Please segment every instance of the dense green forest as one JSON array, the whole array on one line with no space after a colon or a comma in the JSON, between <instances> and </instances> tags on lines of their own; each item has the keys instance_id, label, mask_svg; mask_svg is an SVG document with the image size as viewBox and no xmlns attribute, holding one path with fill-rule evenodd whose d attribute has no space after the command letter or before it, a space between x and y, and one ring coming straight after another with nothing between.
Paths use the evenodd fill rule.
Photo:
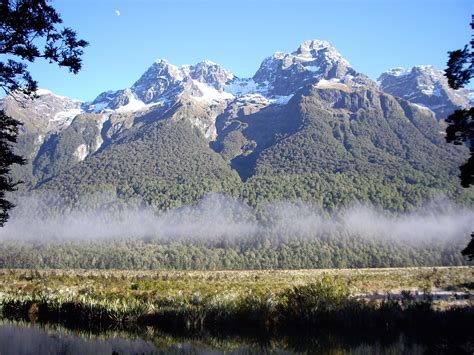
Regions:
<instances>
[{"instance_id":1,"label":"dense green forest","mask_svg":"<svg viewBox=\"0 0 474 355\"><path fill-rule=\"evenodd\" d=\"M18 215L33 216L18 223L37 225L29 229L23 226L10 237L8 225L4 233L4 242L0 247L0 268L96 268L119 269L273 269L383 267L462 265L469 262L459 254L469 236L430 235L400 235L391 236L393 225L383 232L376 231L371 235L362 235L357 231L341 229L318 232L315 218L339 221L332 216L345 207L357 210L357 206L376 206L382 214L368 216L375 219L386 214L392 218L402 217L424 210L431 214L430 207L421 207L427 199L436 197L440 190L451 191L451 197L458 201L459 205L451 205L444 199L433 204L455 217L462 205L469 206L472 199L469 190L459 188L455 180L451 185L433 180L428 185L374 175L369 178L351 174L307 174L254 177L243 183L229 181L227 187L213 180L186 181L181 184L161 184L151 180L130 179L122 185L102 185L101 194L96 191L96 186L78 185L74 209L57 195L38 194L28 203L18 206L12 220L13 227ZM197 200L211 192L225 190L230 191L231 196L219 198L205 197L203 202L193 202L189 194ZM113 221L108 224L85 211L94 210L107 221L108 215ZM245 230L246 223L264 230ZM145 233L139 225L151 223ZM139 218L142 211L147 211L146 219ZM287 225L293 222L302 229ZM57 224L48 225L50 218ZM178 228L177 232L169 233L172 228ZM74 230L70 236L69 223ZM430 229L419 233L430 233Z\"/></svg>"},{"instance_id":2,"label":"dense green forest","mask_svg":"<svg viewBox=\"0 0 474 355\"><path fill-rule=\"evenodd\" d=\"M456 176L449 180L428 179L423 174L402 177L373 174L366 176L355 173L327 173L285 174L274 176L255 176L244 182L232 176L222 179L214 179L206 177L191 177L179 179L177 183L145 176L124 176L118 181L105 183L100 180L101 174L107 172L99 170L78 177L74 184L68 184L69 179L62 184L55 181L45 189L15 196L19 203L24 196L48 196L48 205L58 211L77 209L105 208L111 210L121 210L125 208L147 206L163 211L180 207L184 205L196 203L210 193L223 193L256 208L269 202L278 201L302 201L322 210L330 211L357 203L369 204L385 210L396 212L405 212L414 210L428 201L442 196L463 205L470 206L474 201L473 189L461 189ZM43 214L51 209L42 209L37 212Z\"/></svg>"},{"instance_id":3,"label":"dense green forest","mask_svg":"<svg viewBox=\"0 0 474 355\"><path fill-rule=\"evenodd\" d=\"M0 268L89 268L112 269L202 269L210 270L231 269L281 269L391 267L459 265L464 265L468 262L459 253L465 241L411 243L406 241L400 242L341 235L311 240L292 240L276 242L270 239L243 241L234 241L224 240L209 242L188 241L174 242L162 242L154 240L132 239L77 242L3 243L0 247Z\"/></svg>"},{"instance_id":4,"label":"dense green forest","mask_svg":"<svg viewBox=\"0 0 474 355\"><path fill-rule=\"evenodd\" d=\"M297 92L288 104L244 111L231 105L215 119L217 137L213 142L194 125L203 112L180 101L168 109L162 108L135 115L112 114L106 122L101 115L85 114L76 116L70 126L59 133L44 137L44 142L29 166L14 172L14 177L30 182L12 198L18 205L7 228L1 232L4 242L0 248L0 267L43 268L237 269L374 267L460 265L466 262L459 253L467 241L466 221L455 237L442 235L432 226L415 234L389 236L396 224L387 226L388 230L369 235L347 228L315 232L313 222L306 225L302 218L330 218L341 210L365 206L396 216L415 213L429 201L438 201L438 206L473 206L474 190L460 188L457 175L464 148L445 144L440 125L433 116L401 99L371 89L341 90L306 87ZM229 209L215 201L208 202L213 209L200 203L215 193L227 196L242 207ZM279 204L305 205L313 212L306 215L305 209L268 211ZM230 233L224 228L228 225L248 224L265 231L251 232L237 228ZM104 213L115 216L108 225L96 218ZM78 147L90 149L93 153L78 158ZM128 212L149 213L146 221ZM302 227L302 232L286 226L293 224ZM454 207L453 217L463 207Z\"/></svg>"}]
</instances>

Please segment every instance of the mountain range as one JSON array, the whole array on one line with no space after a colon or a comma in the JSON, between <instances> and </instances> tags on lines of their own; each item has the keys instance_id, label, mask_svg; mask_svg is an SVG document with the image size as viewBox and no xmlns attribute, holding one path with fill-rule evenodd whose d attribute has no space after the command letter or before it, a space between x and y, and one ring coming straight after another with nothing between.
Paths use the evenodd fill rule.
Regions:
<instances>
[{"instance_id":1,"label":"mountain range","mask_svg":"<svg viewBox=\"0 0 474 355\"><path fill-rule=\"evenodd\" d=\"M407 210L440 193L472 201L472 192L458 192L458 167L466 155L465 148L446 144L444 138L444 118L457 108L470 106L470 91L450 89L442 73L431 66L417 66L411 69L395 68L381 74L376 82L357 70L327 41L313 40L304 42L292 53L277 52L264 59L253 78L238 78L230 71L211 61L177 67L165 60L158 60L129 88L101 93L90 103L59 96L46 90L38 90L36 100L20 100L7 96L0 102L7 114L23 122L16 151L28 159L27 165L14 167L12 177L24 181L23 189L35 192L51 192L67 205L77 207L85 202L104 205L95 196L106 193L109 206L134 203L166 209L193 202L210 192L224 192L252 204L271 199L301 199L328 209L357 200L396 210Z\"/></svg>"}]
</instances>

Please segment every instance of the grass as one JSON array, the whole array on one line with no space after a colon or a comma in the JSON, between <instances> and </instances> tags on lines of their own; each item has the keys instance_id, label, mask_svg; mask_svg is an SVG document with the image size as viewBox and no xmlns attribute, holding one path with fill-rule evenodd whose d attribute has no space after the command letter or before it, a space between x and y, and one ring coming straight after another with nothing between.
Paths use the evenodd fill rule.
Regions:
<instances>
[{"instance_id":1,"label":"grass","mask_svg":"<svg viewBox=\"0 0 474 355\"><path fill-rule=\"evenodd\" d=\"M353 293L386 293L412 289L440 289L465 290L473 287L474 267L422 267L418 268L358 269L275 270L241 271L186 271L84 270L50 270L0 269L0 293L21 290L31 292L49 289L53 292L80 294L92 293L97 294L137 296L148 292L159 293L163 296L191 295L197 292L206 294L215 292L251 290L255 292L281 291L289 287L307 284L328 276L342 280Z\"/></svg>"},{"instance_id":2,"label":"grass","mask_svg":"<svg viewBox=\"0 0 474 355\"><path fill-rule=\"evenodd\" d=\"M359 293L391 293L403 290L422 290L427 292L439 289L448 289L461 291L471 289L474 279L474 269L470 267L444 267L437 268L353 269L331 270L206 271L112 271L80 270L0 270L0 305L5 317L66 322L116 324L128 327L138 324L199 330L217 328L253 327L261 329L280 329L297 327L358 327L369 328L429 325L435 323L439 327L455 321L458 326L472 324L474 319L472 299L463 301L463 309L448 302L416 301L406 291L402 300L362 301L352 296Z\"/></svg>"}]
</instances>

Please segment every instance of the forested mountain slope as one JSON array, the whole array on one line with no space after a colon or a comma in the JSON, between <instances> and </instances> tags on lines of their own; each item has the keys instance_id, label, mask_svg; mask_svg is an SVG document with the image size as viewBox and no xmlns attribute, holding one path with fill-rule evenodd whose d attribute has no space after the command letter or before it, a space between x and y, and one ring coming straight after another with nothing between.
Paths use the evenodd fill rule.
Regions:
<instances>
[{"instance_id":1,"label":"forested mountain slope","mask_svg":"<svg viewBox=\"0 0 474 355\"><path fill-rule=\"evenodd\" d=\"M28 159L28 165L14 168L13 177L25 181L22 190L57 195L68 208L79 208L81 203L105 191L116 198L118 204L147 205L164 210L195 202L210 192L223 192L254 206L266 200L301 200L329 209L359 201L398 211L412 209L434 196L441 194L466 202L472 202L472 193L457 188L457 167L463 159L463 148L445 144L443 128L431 110L403 99L409 96L394 92L398 97L390 95L388 85L379 86L362 73L357 72L329 42L315 40L302 43L296 51L286 54L278 52L265 59L253 78L238 78L229 71L210 61L177 67L164 60L157 60L130 88L102 93L93 102L85 103L58 96L43 90L36 101L21 104L7 97L1 102L7 113L24 122L17 150ZM385 74L382 84L394 79ZM419 85L406 88L421 90Z\"/></svg>"}]
</instances>

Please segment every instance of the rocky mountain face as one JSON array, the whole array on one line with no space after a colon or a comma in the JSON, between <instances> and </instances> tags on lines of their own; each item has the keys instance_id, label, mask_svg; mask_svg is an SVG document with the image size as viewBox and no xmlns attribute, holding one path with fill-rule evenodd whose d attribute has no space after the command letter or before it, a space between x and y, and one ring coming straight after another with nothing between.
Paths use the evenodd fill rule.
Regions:
<instances>
[{"instance_id":1,"label":"rocky mountain face","mask_svg":"<svg viewBox=\"0 0 474 355\"><path fill-rule=\"evenodd\" d=\"M219 65L209 61L177 67L164 60L156 60L130 88L102 93L92 102L79 102L44 91L39 92L39 98L21 105L8 96L1 103L6 112L24 123L17 151L28 158L28 165L14 168L13 175L25 181L28 189L54 190L72 204L82 195L95 191L110 190L125 200L139 198L160 208L169 208L194 201L209 191L264 195L272 188L269 184L259 185L262 179L280 179L278 184L290 184L282 190L296 189L293 196L299 196L324 175L326 180L363 179L383 184L417 184L437 186L456 176L460 148L445 144L440 125L426 105L440 117L456 105L466 103L461 93L453 93L445 88L443 80L433 68L413 69L409 72L392 70L380 76L380 87L366 76L356 71L328 42L315 40L302 43L296 51L286 54L278 52L265 59L252 78L239 78Z\"/></svg>"},{"instance_id":2,"label":"rocky mountain face","mask_svg":"<svg viewBox=\"0 0 474 355\"><path fill-rule=\"evenodd\" d=\"M428 108L433 111L439 120L444 120L455 110L460 107L466 107L470 105L469 98L469 93L466 89L454 90L450 88L444 73L429 65L420 65L410 69L398 68L392 69L381 74L378 80L382 90L392 95L403 98L413 103Z\"/></svg>"},{"instance_id":3,"label":"rocky mountain face","mask_svg":"<svg viewBox=\"0 0 474 355\"><path fill-rule=\"evenodd\" d=\"M225 83L233 79L234 75L217 64L210 61L204 61L194 65L185 65L179 68L164 60L158 60L135 82L131 88L112 92L106 92L99 95L91 104L87 106L86 111L101 112L111 110L117 110L121 112L130 111L137 111L146 107L171 105L183 95L187 95L199 100L226 100L231 97L222 92Z\"/></svg>"},{"instance_id":4,"label":"rocky mountain face","mask_svg":"<svg viewBox=\"0 0 474 355\"><path fill-rule=\"evenodd\" d=\"M24 124L23 128L25 132L34 133L40 133L44 134L50 132L56 132L68 126L72 121L74 117L84 112L82 108L83 104L81 101L75 100L69 98L56 95L47 90L42 89L37 91L37 97L34 101L18 95L5 97L2 101L2 106L7 114L18 119Z\"/></svg>"},{"instance_id":5,"label":"rocky mountain face","mask_svg":"<svg viewBox=\"0 0 474 355\"><path fill-rule=\"evenodd\" d=\"M50 149L55 145L50 143L69 129L68 128L77 116L84 112L82 102L77 100L73 100L69 98L56 95L49 91L41 89L37 91L37 98L34 100L28 99L19 95L9 96L2 99L0 103L5 112L23 123L21 127L16 148L20 155L27 159L26 165L22 166L13 166L13 171L15 176L26 183L26 186L30 187L34 186L38 178L41 179L42 173L37 174L37 159L47 151L51 153L55 149ZM74 152L69 152L71 153L66 160L72 160L74 164L81 160L75 157ZM80 139L83 139L82 134Z\"/></svg>"},{"instance_id":6,"label":"rocky mountain face","mask_svg":"<svg viewBox=\"0 0 474 355\"><path fill-rule=\"evenodd\" d=\"M365 75L358 73L350 66L349 62L340 55L335 48L325 41L312 40L303 42L297 51L287 54L277 52L271 57L265 59L252 79L259 85L266 86L268 95L289 95L309 84L313 84L322 80L326 80L335 83L341 83L355 86L359 85L374 86L372 82Z\"/></svg>"},{"instance_id":7,"label":"rocky mountain face","mask_svg":"<svg viewBox=\"0 0 474 355\"><path fill-rule=\"evenodd\" d=\"M249 94L258 94L278 102L285 102L297 91L307 85L315 84L323 80L333 83L340 83L352 86L363 85L375 88L375 84L367 76L356 72L334 47L325 41L313 40L303 42L296 51L286 54L277 52L264 60L252 79L235 79L228 84L226 89L238 96Z\"/></svg>"},{"instance_id":8,"label":"rocky mountain face","mask_svg":"<svg viewBox=\"0 0 474 355\"><path fill-rule=\"evenodd\" d=\"M325 173L355 173L363 175L367 172L393 176L399 174L414 175L418 173L438 175L441 169L445 173L452 171L452 162L447 161L446 156L456 160L455 154L451 147L446 147L440 127L431 115L418 106L365 86L350 87L341 85L337 86L322 83L301 89L287 105L267 107L257 112L244 112L234 117L222 115L226 122L218 137L218 151L229 160L236 171L245 179L255 175L268 176L289 174ZM436 168L432 169L434 159Z\"/></svg>"}]
</instances>

